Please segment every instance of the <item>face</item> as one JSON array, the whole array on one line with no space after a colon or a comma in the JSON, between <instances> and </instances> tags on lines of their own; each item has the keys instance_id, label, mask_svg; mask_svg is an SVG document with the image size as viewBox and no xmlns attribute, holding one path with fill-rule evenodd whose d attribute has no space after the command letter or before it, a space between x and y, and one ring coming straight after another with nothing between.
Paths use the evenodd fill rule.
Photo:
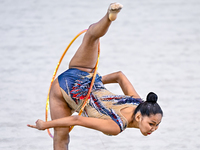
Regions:
<instances>
[{"instance_id":1,"label":"face","mask_svg":"<svg viewBox=\"0 0 200 150\"><path fill-rule=\"evenodd\" d=\"M157 130L162 118L162 115L161 114L158 114L154 115L150 115L149 117L147 116L141 116L141 118L139 122L139 126L141 133L145 136L149 135L156 130Z\"/></svg>"}]
</instances>

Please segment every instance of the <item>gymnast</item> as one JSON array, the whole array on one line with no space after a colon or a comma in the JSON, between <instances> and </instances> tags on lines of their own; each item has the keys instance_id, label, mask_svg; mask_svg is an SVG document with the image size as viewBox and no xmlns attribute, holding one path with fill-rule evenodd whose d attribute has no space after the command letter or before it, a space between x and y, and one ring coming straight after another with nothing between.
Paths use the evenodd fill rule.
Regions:
<instances>
[{"instance_id":1,"label":"gymnast","mask_svg":"<svg viewBox=\"0 0 200 150\"><path fill-rule=\"evenodd\" d=\"M143 135L146 136L157 130L162 119L163 113L161 108L157 102L157 95L151 91L147 96L146 101L142 100L126 76L120 71L103 76L97 73L95 80L89 99L89 101L86 105L82 116L72 115L75 112L79 112L89 89L98 55L98 48L99 38L105 35L112 22L116 19L118 14L123 6L118 3L111 3L106 14L100 21L91 25L84 36L82 43L69 63L69 69L62 73L54 81L49 96L50 110L52 121L48 121L46 122L39 119L37 120L35 125L28 124L28 126L39 130L43 130L51 128L54 128L54 150L67 150L69 142L69 130L70 126L76 126L76 125L100 131L108 135L116 135L128 128L138 128ZM123 91L124 95L117 95L112 93L105 88L104 84L108 84L109 83L118 83Z\"/></svg>"}]
</instances>

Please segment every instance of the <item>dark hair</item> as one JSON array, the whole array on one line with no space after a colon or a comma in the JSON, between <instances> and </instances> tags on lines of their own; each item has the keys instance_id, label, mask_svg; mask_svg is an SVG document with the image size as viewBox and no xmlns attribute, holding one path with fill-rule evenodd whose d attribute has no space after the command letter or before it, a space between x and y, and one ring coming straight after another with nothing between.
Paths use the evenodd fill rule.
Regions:
<instances>
[{"instance_id":1,"label":"dark hair","mask_svg":"<svg viewBox=\"0 0 200 150\"><path fill-rule=\"evenodd\" d=\"M147 95L146 101L139 104L136 108L134 112L134 116L139 110L142 116L147 116L149 117L151 115L155 115L160 113L163 117L163 112L160 106L158 105L157 101L158 97L155 93L151 92Z\"/></svg>"}]
</instances>

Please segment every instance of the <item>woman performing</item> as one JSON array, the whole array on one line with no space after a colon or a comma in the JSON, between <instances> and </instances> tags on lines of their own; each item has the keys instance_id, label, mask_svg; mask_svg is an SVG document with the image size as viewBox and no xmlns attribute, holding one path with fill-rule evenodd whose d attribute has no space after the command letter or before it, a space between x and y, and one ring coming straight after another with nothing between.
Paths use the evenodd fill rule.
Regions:
<instances>
[{"instance_id":1,"label":"woman performing","mask_svg":"<svg viewBox=\"0 0 200 150\"><path fill-rule=\"evenodd\" d=\"M98 22L90 26L86 33L80 46L69 64L69 69L57 77L53 83L50 93L50 109L52 121L45 122L41 120L37 120L35 125L27 125L30 127L40 130L44 130L50 128L54 128L54 150L64 150L68 149L69 137L69 127L71 126L78 125L97 130L109 135L116 135L128 128L138 128L144 136L149 135L157 129L162 119L163 113L160 107L157 103L157 95L151 91L147 96L147 100L143 101L137 93L132 85L122 72L116 72L101 77L99 74L96 75L95 82L87 104L84 110L84 116L72 115L73 112L79 112L88 91L91 81L98 54L98 48L99 38L105 35L112 22L116 19L118 14L122 8L122 5L118 3L111 3L105 16ZM109 83L118 83L123 91L124 95L116 95L108 91L103 85Z\"/></svg>"}]
</instances>

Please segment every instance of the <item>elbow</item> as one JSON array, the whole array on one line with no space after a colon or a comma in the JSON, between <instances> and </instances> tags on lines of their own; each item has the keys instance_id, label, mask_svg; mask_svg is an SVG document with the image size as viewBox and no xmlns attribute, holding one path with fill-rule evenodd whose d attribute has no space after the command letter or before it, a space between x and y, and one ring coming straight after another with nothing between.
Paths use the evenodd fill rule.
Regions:
<instances>
[{"instance_id":1,"label":"elbow","mask_svg":"<svg viewBox=\"0 0 200 150\"><path fill-rule=\"evenodd\" d=\"M112 134L113 136L117 136L120 132L117 132Z\"/></svg>"},{"instance_id":2,"label":"elbow","mask_svg":"<svg viewBox=\"0 0 200 150\"><path fill-rule=\"evenodd\" d=\"M116 136L122 132L117 132L119 131L110 133L111 134L109 135Z\"/></svg>"},{"instance_id":3,"label":"elbow","mask_svg":"<svg viewBox=\"0 0 200 150\"><path fill-rule=\"evenodd\" d=\"M117 76L123 75L123 73L124 72L120 71L115 72L119 75Z\"/></svg>"},{"instance_id":4,"label":"elbow","mask_svg":"<svg viewBox=\"0 0 200 150\"><path fill-rule=\"evenodd\" d=\"M122 71L118 71L117 73L116 71L117 75L116 82L119 83L121 79L122 79L124 75Z\"/></svg>"},{"instance_id":5,"label":"elbow","mask_svg":"<svg viewBox=\"0 0 200 150\"><path fill-rule=\"evenodd\" d=\"M121 133L121 131L118 125L116 124L112 126L112 130L111 128L107 134L109 135L116 136L120 133Z\"/></svg>"},{"instance_id":6,"label":"elbow","mask_svg":"<svg viewBox=\"0 0 200 150\"><path fill-rule=\"evenodd\" d=\"M106 135L111 136L116 136L121 132L108 132L110 133L102 132Z\"/></svg>"}]
</instances>

